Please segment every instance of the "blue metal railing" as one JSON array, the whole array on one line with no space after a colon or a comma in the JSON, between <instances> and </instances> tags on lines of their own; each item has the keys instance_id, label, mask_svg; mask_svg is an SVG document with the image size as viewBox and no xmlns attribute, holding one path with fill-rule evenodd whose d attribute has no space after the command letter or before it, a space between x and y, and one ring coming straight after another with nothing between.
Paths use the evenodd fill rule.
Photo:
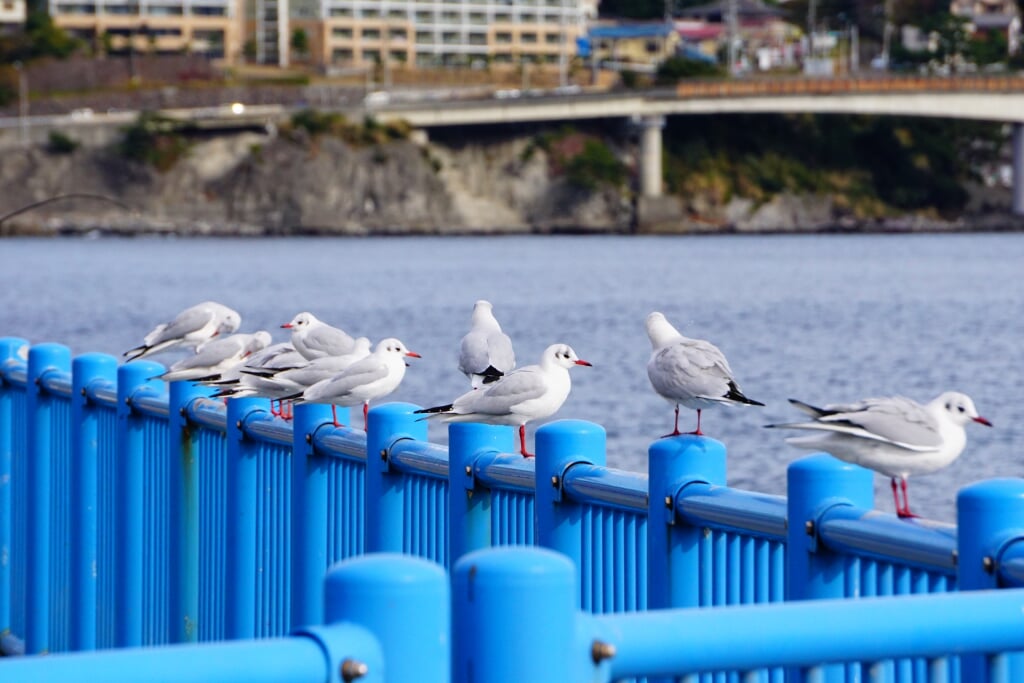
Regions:
<instances>
[{"instance_id":1,"label":"blue metal railing","mask_svg":"<svg viewBox=\"0 0 1024 683\"><path fill-rule=\"evenodd\" d=\"M1024 568L1020 480L990 482L965 489L959 527L906 521L872 511L871 473L819 454L792 464L788 499L725 487L725 449L713 440L691 437L658 440L651 447L649 476L605 468L605 431L592 423L565 420L538 429L536 460L515 455L510 428L468 424L451 425L449 449L425 443L426 429L408 404L389 404L371 410L367 433L330 425L326 406L298 406L293 425L271 416L264 399L210 401L206 389L151 381L162 366L142 361L118 367L113 357L91 354L71 360L67 348L49 344L32 347L27 366L12 355L20 340L1 339L0 349L0 512L0 544L10 560L0 563L0 645L8 653L118 647L284 635L291 627L323 621L318 581L331 562L371 552L405 552L451 567L469 552L498 545L540 545L568 555L578 569L577 607L598 614L682 607L715 607L796 600L932 593L1019 585ZM923 680L928 669L946 667L958 681L957 661L898 661L882 680ZM847 666L850 681L862 674L856 661Z\"/></svg>"}]
</instances>

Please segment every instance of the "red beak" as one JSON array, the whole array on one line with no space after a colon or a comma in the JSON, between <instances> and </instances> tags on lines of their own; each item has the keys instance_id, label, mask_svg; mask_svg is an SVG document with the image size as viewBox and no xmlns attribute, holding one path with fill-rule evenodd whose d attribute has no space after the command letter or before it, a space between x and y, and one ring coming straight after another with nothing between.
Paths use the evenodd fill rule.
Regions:
<instances>
[{"instance_id":1,"label":"red beak","mask_svg":"<svg viewBox=\"0 0 1024 683\"><path fill-rule=\"evenodd\" d=\"M293 327L292 323L286 323L279 326L282 328L289 329Z\"/></svg>"},{"instance_id":2,"label":"red beak","mask_svg":"<svg viewBox=\"0 0 1024 683\"><path fill-rule=\"evenodd\" d=\"M975 422L991 427L993 426L991 422L987 419L983 417L979 416L979 417L972 418Z\"/></svg>"},{"instance_id":3,"label":"red beak","mask_svg":"<svg viewBox=\"0 0 1024 683\"><path fill-rule=\"evenodd\" d=\"M416 352L408 351L405 355L412 357L418 358L422 358L422 356Z\"/></svg>"},{"instance_id":4,"label":"red beak","mask_svg":"<svg viewBox=\"0 0 1024 683\"><path fill-rule=\"evenodd\" d=\"M592 365L590 362L583 360L578 360L574 362L577 365L592 367Z\"/></svg>"}]
</instances>

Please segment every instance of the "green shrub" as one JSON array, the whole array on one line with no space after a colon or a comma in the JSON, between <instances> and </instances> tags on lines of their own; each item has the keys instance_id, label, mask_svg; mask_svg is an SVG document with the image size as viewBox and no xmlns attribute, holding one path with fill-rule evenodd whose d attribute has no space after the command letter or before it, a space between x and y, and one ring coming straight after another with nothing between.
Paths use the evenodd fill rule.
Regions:
<instances>
[{"instance_id":1,"label":"green shrub","mask_svg":"<svg viewBox=\"0 0 1024 683\"><path fill-rule=\"evenodd\" d=\"M53 154L71 154L76 150L79 144L67 135L59 131L50 131L48 138L47 151Z\"/></svg>"},{"instance_id":2,"label":"green shrub","mask_svg":"<svg viewBox=\"0 0 1024 683\"><path fill-rule=\"evenodd\" d=\"M668 58L661 63L657 70L655 80L657 85L671 85L676 83L680 80L692 78L705 78L724 77L727 73L722 67L715 63L675 56Z\"/></svg>"},{"instance_id":3,"label":"green shrub","mask_svg":"<svg viewBox=\"0 0 1024 683\"><path fill-rule=\"evenodd\" d=\"M587 139L584 144L581 152L569 159L565 167L566 176L570 183L583 189L592 190L602 185L621 186L626 178L626 170L624 165L615 155L609 147L599 140L595 139Z\"/></svg>"},{"instance_id":4,"label":"green shrub","mask_svg":"<svg viewBox=\"0 0 1024 683\"><path fill-rule=\"evenodd\" d=\"M122 129L123 136L118 146L119 153L125 158L152 166L161 171L169 170L188 150L189 144L182 132L183 125L173 120L148 112L143 112L133 124Z\"/></svg>"}]
</instances>

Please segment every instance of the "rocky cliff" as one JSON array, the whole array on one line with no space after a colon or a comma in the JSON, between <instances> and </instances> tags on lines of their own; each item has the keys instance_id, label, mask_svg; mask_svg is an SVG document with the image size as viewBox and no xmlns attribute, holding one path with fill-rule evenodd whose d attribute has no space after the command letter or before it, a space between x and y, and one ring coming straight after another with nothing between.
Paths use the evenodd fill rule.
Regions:
<instances>
[{"instance_id":1,"label":"rocky cliff","mask_svg":"<svg viewBox=\"0 0 1024 683\"><path fill-rule=\"evenodd\" d=\"M772 232L843 230L898 231L992 229L1021 229L1024 224L1003 208L943 220L928 213L869 220L852 218L831 195L780 193L760 203L739 196L716 202L703 196L667 197L655 202L634 202L628 182L581 185L566 174L564 154L538 143L537 134L496 132L481 136L428 141L415 133L409 138L360 145L333 135L312 135L299 128L277 134L247 133L193 139L182 157L158 171L155 164L129 160L114 147L100 148L6 150L0 160L0 234L56 234L99 230L128 233L225 234L332 234L347 235L463 233L625 232L640 231L670 233L705 232ZM618 143L615 153L625 170L632 167L629 143ZM45 203L12 217L5 217L36 202Z\"/></svg>"},{"instance_id":2,"label":"rocky cliff","mask_svg":"<svg viewBox=\"0 0 1024 683\"><path fill-rule=\"evenodd\" d=\"M622 231L630 227L631 207L624 190L609 188L585 192L555 173L543 149L524 152L531 143L530 136L510 137L483 146L475 144L440 145L412 139L357 146L331 136L309 136L300 130L277 136L252 133L215 137L193 143L181 159L162 172L149 164L128 160L115 150L78 148L66 154L42 149L7 151L0 160L0 217L35 202L62 195L73 196L32 209L0 223L0 233L56 233L101 229L122 232L171 232L191 234L385 234L493 232L547 232L559 230Z\"/></svg>"}]
</instances>

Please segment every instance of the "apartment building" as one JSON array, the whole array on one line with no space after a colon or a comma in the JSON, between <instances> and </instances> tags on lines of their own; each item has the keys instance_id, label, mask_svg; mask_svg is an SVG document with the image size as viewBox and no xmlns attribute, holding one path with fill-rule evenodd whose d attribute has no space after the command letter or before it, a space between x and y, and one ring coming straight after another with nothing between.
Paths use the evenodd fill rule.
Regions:
<instances>
[{"instance_id":1,"label":"apartment building","mask_svg":"<svg viewBox=\"0 0 1024 683\"><path fill-rule=\"evenodd\" d=\"M370 66L385 62L416 67L449 66L515 65L525 61L537 64L558 64L576 54L576 38L584 34L586 21L596 15L596 1L579 0L322 0L324 61L335 65Z\"/></svg>"},{"instance_id":2,"label":"apartment building","mask_svg":"<svg viewBox=\"0 0 1024 683\"><path fill-rule=\"evenodd\" d=\"M26 18L26 4L25 0L0 0L0 35L19 30L24 23Z\"/></svg>"},{"instance_id":3,"label":"apartment building","mask_svg":"<svg viewBox=\"0 0 1024 683\"><path fill-rule=\"evenodd\" d=\"M379 64L414 67L433 66L473 66L535 64L562 65L576 53L576 38L584 34L586 21L597 16L597 0L49 0L51 14L58 25L76 36L115 51L125 51L130 44L135 51L166 52L192 51L236 61L244 57L261 63L285 66L299 58L320 66L371 68ZM307 54L295 55L290 42L297 28L302 30L308 41Z\"/></svg>"},{"instance_id":4,"label":"apartment building","mask_svg":"<svg viewBox=\"0 0 1024 683\"><path fill-rule=\"evenodd\" d=\"M213 58L237 58L241 53L243 39L239 8L240 0L49 0L49 11L56 24L72 35L88 42L100 50L117 53L128 51L154 53L174 53L189 52L208 55Z\"/></svg>"}]
</instances>

